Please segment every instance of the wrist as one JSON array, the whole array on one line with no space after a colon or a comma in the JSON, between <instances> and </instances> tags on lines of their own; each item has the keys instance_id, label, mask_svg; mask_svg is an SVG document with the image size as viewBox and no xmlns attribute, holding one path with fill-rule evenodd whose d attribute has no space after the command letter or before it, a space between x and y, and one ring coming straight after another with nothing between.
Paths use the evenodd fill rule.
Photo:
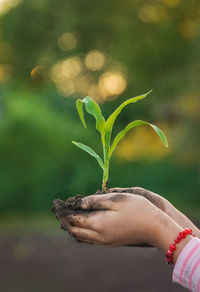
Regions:
<instances>
[{"instance_id":1,"label":"wrist","mask_svg":"<svg viewBox=\"0 0 200 292\"><path fill-rule=\"evenodd\" d=\"M154 217L153 223L150 230L151 234L152 234L151 239L152 240L151 244L157 248L164 254L167 250L169 245L177 236L182 230L181 226L180 226L170 217L165 213L159 210L158 209Z\"/></svg>"},{"instance_id":2,"label":"wrist","mask_svg":"<svg viewBox=\"0 0 200 292\"><path fill-rule=\"evenodd\" d=\"M179 233L183 231L183 228L179 225L171 218L168 215L164 214L166 216L161 217L159 221L158 220L157 228L155 234L155 241L154 246L157 247L164 255L168 251L170 243L172 245L179 234ZM176 244L176 249L173 254L173 263L176 263L176 261L178 257L182 250L189 241L193 238L191 235L187 235L186 237L182 239L179 243Z\"/></svg>"}]
</instances>

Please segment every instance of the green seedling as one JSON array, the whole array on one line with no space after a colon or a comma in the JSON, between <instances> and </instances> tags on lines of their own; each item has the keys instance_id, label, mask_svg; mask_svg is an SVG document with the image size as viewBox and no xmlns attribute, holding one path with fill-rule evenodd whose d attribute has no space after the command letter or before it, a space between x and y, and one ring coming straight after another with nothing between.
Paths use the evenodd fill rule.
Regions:
<instances>
[{"instance_id":1,"label":"green seedling","mask_svg":"<svg viewBox=\"0 0 200 292\"><path fill-rule=\"evenodd\" d=\"M168 147L168 143L166 138L163 132L156 126L152 124L145 121L140 120L136 120L128 124L123 130L118 133L111 143L111 139L112 131L115 121L117 117L124 107L132 103L134 103L146 97L151 91L150 91L145 94L134 97L129 99L124 102L109 116L107 120L103 117L100 107L91 97L86 97L82 99L78 99L76 102L76 105L79 116L84 128L86 128L85 118L84 120L83 104L85 107L86 111L94 117L96 121L96 130L100 133L101 137L101 141L103 148L103 159L101 159L99 155L91 148L88 146L78 142L72 141L73 144L90 154L91 156L95 157L98 163L103 170L102 189L104 191L106 191L108 186L109 170L111 157L118 144L122 139L128 131L137 126L142 125L149 125L155 130L165 147Z\"/></svg>"}]
</instances>

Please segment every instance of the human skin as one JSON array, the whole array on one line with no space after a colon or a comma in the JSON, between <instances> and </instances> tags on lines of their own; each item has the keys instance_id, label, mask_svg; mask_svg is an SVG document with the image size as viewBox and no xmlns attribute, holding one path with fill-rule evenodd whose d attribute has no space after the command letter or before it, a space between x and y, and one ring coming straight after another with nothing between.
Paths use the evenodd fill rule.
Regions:
<instances>
[{"instance_id":1,"label":"human skin","mask_svg":"<svg viewBox=\"0 0 200 292\"><path fill-rule=\"evenodd\" d=\"M69 215L60 219L62 223L73 236L79 241L91 244L101 245L113 247L118 246L133 245L137 245L141 243L145 243L156 247L164 253L168 250L169 244L174 242L174 240L183 229L177 222L147 199L143 196L127 193L108 193L103 195L94 195L86 197L82 200L81 207L84 211L82 214ZM182 249L192 237L189 235L178 244L173 258L175 262Z\"/></svg>"},{"instance_id":2,"label":"human skin","mask_svg":"<svg viewBox=\"0 0 200 292\"><path fill-rule=\"evenodd\" d=\"M157 194L153 192L140 187L122 188L121 188L115 187L117 188L112 188L107 191L120 193L122 192L134 194L142 196L149 200L156 206L168 215L183 228L190 228L193 230L193 234L199 238L200 238L200 231L189 219L181 212L176 208L166 199L160 195Z\"/></svg>"}]
</instances>

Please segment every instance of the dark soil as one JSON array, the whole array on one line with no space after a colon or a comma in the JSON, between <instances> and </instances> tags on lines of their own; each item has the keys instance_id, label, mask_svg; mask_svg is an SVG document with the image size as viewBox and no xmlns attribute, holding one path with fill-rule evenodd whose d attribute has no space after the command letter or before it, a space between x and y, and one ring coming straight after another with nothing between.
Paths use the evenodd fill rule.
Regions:
<instances>
[{"instance_id":1,"label":"dark soil","mask_svg":"<svg viewBox=\"0 0 200 292\"><path fill-rule=\"evenodd\" d=\"M77 194L76 196L72 197L71 197L65 201L58 199L54 199L52 203L52 209L51 207L52 212L56 214L57 219L60 219L68 215L82 213L86 212L90 212L90 210L84 211L86 210L81 209L81 202L84 197L84 196ZM107 192L101 192L103 191L99 190L94 194L97 195L105 194Z\"/></svg>"},{"instance_id":2,"label":"dark soil","mask_svg":"<svg viewBox=\"0 0 200 292\"><path fill-rule=\"evenodd\" d=\"M62 217L82 211L80 207L81 201L83 197L84 196L78 195L74 196L76 197L72 197L68 199L65 201L58 199L53 200L52 207L51 209L53 213L55 213L57 218Z\"/></svg>"}]
</instances>

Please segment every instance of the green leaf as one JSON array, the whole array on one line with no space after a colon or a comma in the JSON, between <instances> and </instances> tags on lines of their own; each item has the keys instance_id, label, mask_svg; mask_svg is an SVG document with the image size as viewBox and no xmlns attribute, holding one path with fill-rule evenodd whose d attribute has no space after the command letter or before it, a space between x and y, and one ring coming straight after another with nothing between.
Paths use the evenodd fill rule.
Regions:
<instances>
[{"instance_id":1,"label":"green leaf","mask_svg":"<svg viewBox=\"0 0 200 292\"><path fill-rule=\"evenodd\" d=\"M82 123L84 127L85 129L86 127L86 125L84 117L83 106L83 100L79 99L76 101L76 105L79 116Z\"/></svg>"},{"instance_id":2,"label":"green leaf","mask_svg":"<svg viewBox=\"0 0 200 292\"><path fill-rule=\"evenodd\" d=\"M168 148L168 142L166 137L161 129L154 125L149 123L146 123L149 125L156 131L159 137L166 148Z\"/></svg>"},{"instance_id":3,"label":"green leaf","mask_svg":"<svg viewBox=\"0 0 200 292\"><path fill-rule=\"evenodd\" d=\"M96 126L97 130L101 133L104 133L105 131L105 120L101 112L101 110L99 106L92 98L87 96L87 97L84 98L83 101L85 105L86 111L94 117L96 121Z\"/></svg>"},{"instance_id":4,"label":"green leaf","mask_svg":"<svg viewBox=\"0 0 200 292\"><path fill-rule=\"evenodd\" d=\"M104 169L104 165L102 159L100 157L93 149L86 145L78 142L72 141L72 143L81 149L85 151L91 155L91 156L95 157L99 164L102 169Z\"/></svg>"},{"instance_id":5,"label":"green leaf","mask_svg":"<svg viewBox=\"0 0 200 292\"><path fill-rule=\"evenodd\" d=\"M164 134L161 129L160 129L156 126L147 122L141 120L137 120L128 124L122 131L118 133L113 142L111 147L109 156L110 158L112 154L119 142L125 135L128 131L137 126L142 125L148 125L152 127L156 132L161 140L165 147L168 147L168 143L166 138Z\"/></svg>"},{"instance_id":6,"label":"green leaf","mask_svg":"<svg viewBox=\"0 0 200 292\"><path fill-rule=\"evenodd\" d=\"M110 116L107 120L106 123L106 143L110 144L110 141L112 130L114 123L117 117L124 107L131 103L134 103L146 97L152 90L150 90L150 91L142 95L137 96L129 99L122 103Z\"/></svg>"}]
</instances>

